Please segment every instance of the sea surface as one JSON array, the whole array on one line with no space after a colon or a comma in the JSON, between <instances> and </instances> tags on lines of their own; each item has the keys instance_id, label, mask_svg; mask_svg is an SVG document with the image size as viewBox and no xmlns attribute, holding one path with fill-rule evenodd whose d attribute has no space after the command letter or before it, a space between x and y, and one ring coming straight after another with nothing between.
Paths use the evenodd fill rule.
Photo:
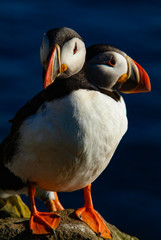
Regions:
<instances>
[{"instance_id":1,"label":"sea surface","mask_svg":"<svg viewBox=\"0 0 161 240\"><path fill-rule=\"evenodd\" d=\"M146 69L151 79L152 89L151 93L124 95L125 103L126 101L129 125L128 130L117 149L109 165L99 178L92 184L92 195L95 208L101 213L106 220L115 225L121 230L132 235L136 236L141 240L150 240L152 239L161 240L161 2L157 1L134 1L80 0L58 1L42 0L36 1L30 0L26 1L22 0L1 0L0 3L0 141L8 135L10 128L10 123L7 121L12 118L17 110L29 99L43 88L41 72L42 70L39 57L39 50L43 34L50 28L66 26L75 29L83 38L87 46L96 43L107 43L113 45L122 50ZM59 193L61 201L65 208L77 208L83 206L83 190L70 193ZM38 201L39 209L45 208L42 203ZM23 197L26 202L29 202L27 198Z\"/></svg>"}]
</instances>

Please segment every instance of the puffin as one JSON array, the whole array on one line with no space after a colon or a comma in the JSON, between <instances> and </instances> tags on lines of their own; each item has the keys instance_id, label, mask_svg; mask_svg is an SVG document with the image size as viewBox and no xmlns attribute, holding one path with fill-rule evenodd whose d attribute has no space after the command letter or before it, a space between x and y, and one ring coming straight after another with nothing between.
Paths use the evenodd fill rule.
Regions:
<instances>
[{"instance_id":1,"label":"puffin","mask_svg":"<svg viewBox=\"0 0 161 240\"><path fill-rule=\"evenodd\" d=\"M92 46L89 50L87 56L87 65L85 61L86 50L83 40L74 32L69 29L65 28L54 30L56 36L53 43L49 44L49 39L50 34L44 38L45 46L42 50L42 61L44 65L44 90L39 93L25 104L16 114L13 120L10 133L6 139L0 144L0 172L4 174L10 181L1 181L0 191L4 192L10 190L20 190L27 187L31 205L30 229L36 234L41 234L51 232L58 226L61 217L55 212L42 213L37 210L34 199L36 186L37 187L46 191L63 192L68 192L80 189L84 190L85 205L76 211L76 215L88 224L96 233L105 238L111 238L110 232L102 219L93 207L91 195L91 183L99 176L109 163L116 148L127 129L127 125L126 108L123 99L117 91L129 93L138 92L146 92L150 91L150 80L144 69L125 54L114 48L109 51L109 47ZM106 66L113 68L115 73L113 78L106 79ZM106 83L97 82L99 77L104 78ZM91 71L95 72L94 77L89 76Z\"/></svg>"},{"instance_id":2,"label":"puffin","mask_svg":"<svg viewBox=\"0 0 161 240\"><path fill-rule=\"evenodd\" d=\"M147 74L143 68L139 64L133 60L125 53L117 48L110 45L104 44L96 44L92 46L87 48L87 52L85 68L86 74L88 80L92 85L96 86L101 93L111 98L118 106L121 105L123 110L126 116L126 109L125 104L123 99L120 95L118 91L125 93L132 93L147 92L151 90L150 80ZM76 215L82 220L88 224L97 234L109 239L110 235L109 232L99 214L94 210L92 201L91 192L91 184L90 184L84 188L83 187L85 203L84 207L76 211ZM46 78L46 70L49 62L45 61L41 61L44 67L43 71L44 89L52 83L51 77L48 81ZM53 37L51 34L47 42L51 42ZM48 47L45 47L45 40L43 40L43 49L48 49ZM127 129L127 117L124 123ZM110 158L111 158L114 152L116 147L114 147ZM42 52L40 50L40 59L41 57ZM47 56L49 51L45 51ZM95 221L92 220L95 219Z\"/></svg>"},{"instance_id":3,"label":"puffin","mask_svg":"<svg viewBox=\"0 0 161 240\"><path fill-rule=\"evenodd\" d=\"M30 220L30 228L35 234L39 234L51 232L56 228L59 223L60 219L58 214L38 213L38 212L35 206L35 202L34 197L35 193L31 193L30 189L36 189L36 196L45 202L47 206L51 211L62 210L64 209L60 203L58 199L57 194L40 188L37 184L31 184L35 187L30 187L30 180L19 176L15 172L10 169L9 165L12 165L12 159L14 158L14 154L19 150L19 144L16 143L21 137L20 129L25 119L33 115L37 112L39 108L45 109L46 100L48 102L50 102L51 94L48 95L49 99L47 100L44 93L47 91L43 91L32 99L27 102L25 106L20 109L16 114L14 118L10 121L12 125L11 130L9 135L0 145L0 197L5 198L11 195L20 194L26 194L28 191L31 202L31 208L32 216ZM47 56L50 60L50 56L45 55L47 50L50 55L52 50L52 58L55 58L55 64L52 66L55 77L59 76L65 71L64 79L71 76L75 74L81 70L84 64L86 51L84 42L80 35L73 30L68 28L57 28L51 30L46 34L44 34L42 43L40 51L41 62L47 61ZM63 88L64 83L60 87L58 82L57 86L52 94L55 97L52 97L54 101L67 95L69 91L69 87L67 86ZM48 34L50 39L52 34L52 40L49 45L48 38ZM60 57L63 59L64 64L61 64ZM21 168L24 162L20 163ZM39 221L38 228L36 225ZM36 171L36 169L32 169L32 171ZM24 160L27 161L26 157ZM54 217L56 219L53 221ZM47 123L48 126L48 120Z\"/></svg>"},{"instance_id":4,"label":"puffin","mask_svg":"<svg viewBox=\"0 0 161 240\"><path fill-rule=\"evenodd\" d=\"M150 92L151 90L151 85L149 77L147 73L142 66L135 61L124 52L115 47L108 44L94 44L86 49L86 64L85 69L87 78L90 83L96 86L99 90L103 98L106 98L102 101L102 105L98 105L101 109L100 116L98 117L102 117L102 127L103 129L101 135L105 131L105 138L94 136L97 138L94 141L99 139L101 142L99 146L102 151L99 151L100 155L96 157L104 158L102 157L106 151L105 157L107 161L103 161L105 164L107 166L115 151L121 139L126 132L128 127L128 123L126 106L123 98L119 93L129 94L133 93ZM107 230L103 221L98 213L94 209L91 193L91 183L83 189L84 193L84 198L85 202L83 207L77 210L76 213L77 217L81 220L85 222L99 235L105 238L110 238L110 235L107 235ZM97 219L95 223L91 224L93 218ZM104 125L103 120L106 114ZM103 155L100 154L104 151ZM106 128L103 127L106 125ZM100 165L103 166L103 163Z\"/></svg>"}]
</instances>

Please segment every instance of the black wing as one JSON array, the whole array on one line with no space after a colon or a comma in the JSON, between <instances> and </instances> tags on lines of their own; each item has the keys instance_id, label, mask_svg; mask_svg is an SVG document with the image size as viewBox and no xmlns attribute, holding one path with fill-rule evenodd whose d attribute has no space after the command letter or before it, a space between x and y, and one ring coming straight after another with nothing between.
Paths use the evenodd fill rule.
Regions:
<instances>
[{"instance_id":1,"label":"black wing","mask_svg":"<svg viewBox=\"0 0 161 240\"><path fill-rule=\"evenodd\" d=\"M19 137L19 129L25 119L32 115L34 115L38 109L42 106L45 101L52 101L52 100L57 98L62 97L68 93L65 90L61 91L62 87L62 84L58 82L58 84L52 84L46 89L40 92L36 95L30 100L15 114L14 118L10 121L12 124L10 133L7 138L6 137L0 145L0 166L5 165L9 162L11 161L12 157L17 149L17 140Z\"/></svg>"},{"instance_id":2,"label":"black wing","mask_svg":"<svg viewBox=\"0 0 161 240\"><path fill-rule=\"evenodd\" d=\"M0 145L0 175L1 173L1 172L6 163L10 162L17 148L17 140L19 136L19 128L25 119L30 116L34 114L36 114L35 113L43 103L45 100L43 94L44 94L44 90L43 90L26 103L21 109L17 112L12 120L12 125L10 133L2 142ZM8 171L4 169L5 173L6 172ZM9 172L8 175L10 175Z\"/></svg>"}]
</instances>

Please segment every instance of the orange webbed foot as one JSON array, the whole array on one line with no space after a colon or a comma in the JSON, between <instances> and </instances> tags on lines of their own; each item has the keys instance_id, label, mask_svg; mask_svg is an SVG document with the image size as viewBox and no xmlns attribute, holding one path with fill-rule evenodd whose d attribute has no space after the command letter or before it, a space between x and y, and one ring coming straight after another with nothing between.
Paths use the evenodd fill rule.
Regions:
<instances>
[{"instance_id":1,"label":"orange webbed foot","mask_svg":"<svg viewBox=\"0 0 161 240\"><path fill-rule=\"evenodd\" d=\"M81 208L76 211L75 213L78 218L86 223L97 235L107 239L111 239L111 235L109 230L106 225L104 221L101 217L95 210L93 206L91 194L91 184L88 185L88 186L83 189L84 193L84 198L85 202L84 207Z\"/></svg>"},{"instance_id":2,"label":"orange webbed foot","mask_svg":"<svg viewBox=\"0 0 161 240\"><path fill-rule=\"evenodd\" d=\"M28 188L28 192L30 200L31 206L31 215L29 227L33 234L43 234L52 233L56 228L59 224L60 220L60 216L58 213L52 212L39 212L36 207L35 202L34 195L35 197L35 189L34 185L30 183Z\"/></svg>"},{"instance_id":3,"label":"orange webbed foot","mask_svg":"<svg viewBox=\"0 0 161 240\"><path fill-rule=\"evenodd\" d=\"M39 212L38 211L33 214L32 215L30 219L30 229L31 229L33 234L45 234L54 232L54 231L57 227L58 226L60 221L60 217L59 214L55 213L51 212L53 213Z\"/></svg>"},{"instance_id":4,"label":"orange webbed foot","mask_svg":"<svg viewBox=\"0 0 161 240\"><path fill-rule=\"evenodd\" d=\"M107 239L111 239L111 235L109 230L101 217L94 209L95 208L89 208L83 207L79 209L76 212L77 217L81 220L85 222L97 235Z\"/></svg>"}]
</instances>

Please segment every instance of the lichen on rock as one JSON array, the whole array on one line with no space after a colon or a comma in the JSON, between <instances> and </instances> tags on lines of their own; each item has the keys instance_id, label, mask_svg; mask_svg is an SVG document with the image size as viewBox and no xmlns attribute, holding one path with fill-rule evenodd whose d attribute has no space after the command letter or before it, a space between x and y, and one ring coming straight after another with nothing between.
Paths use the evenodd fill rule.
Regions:
<instances>
[{"instance_id":1,"label":"lichen on rock","mask_svg":"<svg viewBox=\"0 0 161 240\"><path fill-rule=\"evenodd\" d=\"M16 195L5 198L0 198L0 218L7 217L24 218L29 218L30 216L30 211L29 209L23 201L22 201L20 196Z\"/></svg>"}]
</instances>

